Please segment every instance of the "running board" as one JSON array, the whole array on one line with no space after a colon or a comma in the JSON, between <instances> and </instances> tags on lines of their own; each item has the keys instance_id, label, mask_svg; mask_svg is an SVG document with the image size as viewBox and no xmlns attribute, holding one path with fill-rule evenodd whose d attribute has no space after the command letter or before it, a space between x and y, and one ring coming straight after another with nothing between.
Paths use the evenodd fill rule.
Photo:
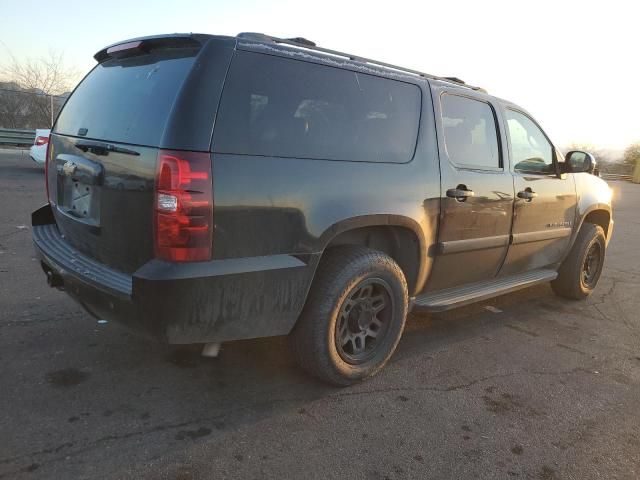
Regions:
<instances>
[{"instance_id":1,"label":"running board","mask_svg":"<svg viewBox=\"0 0 640 480\"><path fill-rule=\"evenodd\" d=\"M444 311L505 294L538 284L554 280L558 275L557 271L549 269L539 269L522 274L469 284L461 287L449 288L435 292L431 292L419 295L415 298L413 305L415 310L434 312Z\"/></svg>"}]
</instances>

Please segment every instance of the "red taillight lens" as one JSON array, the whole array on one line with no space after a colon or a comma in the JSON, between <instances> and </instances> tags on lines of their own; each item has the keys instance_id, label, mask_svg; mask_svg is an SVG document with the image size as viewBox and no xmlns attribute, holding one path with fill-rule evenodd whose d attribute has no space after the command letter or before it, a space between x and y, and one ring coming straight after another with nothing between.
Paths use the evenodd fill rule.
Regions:
<instances>
[{"instance_id":1,"label":"red taillight lens","mask_svg":"<svg viewBox=\"0 0 640 480\"><path fill-rule=\"evenodd\" d=\"M41 145L48 144L49 142L49 137L47 136L37 136L35 140L35 145L39 146Z\"/></svg>"},{"instance_id":2,"label":"red taillight lens","mask_svg":"<svg viewBox=\"0 0 640 480\"><path fill-rule=\"evenodd\" d=\"M211 157L209 153L160 150L158 157L155 200L155 257L165 260L186 262L210 260L212 251L213 225L213 197L211 167Z\"/></svg>"},{"instance_id":3,"label":"red taillight lens","mask_svg":"<svg viewBox=\"0 0 640 480\"><path fill-rule=\"evenodd\" d=\"M110 55L119 52L123 52L123 51L139 49L142 45L142 41L135 41L116 45L108 48L106 53Z\"/></svg>"},{"instance_id":4,"label":"red taillight lens","mask_svg":"<svg viewBox=\"0 0 640 480\"><path fill-rule=\"evenodd\" d=\"M50 199L49 192L49 182L48 175L50 158L49 156L51 152L51 145L48 141L48 137L47 140L47 147L45 156L44 169L44 174L46 194L47 202L50 202L49 197Z\"/></svg>"}]
</instances>

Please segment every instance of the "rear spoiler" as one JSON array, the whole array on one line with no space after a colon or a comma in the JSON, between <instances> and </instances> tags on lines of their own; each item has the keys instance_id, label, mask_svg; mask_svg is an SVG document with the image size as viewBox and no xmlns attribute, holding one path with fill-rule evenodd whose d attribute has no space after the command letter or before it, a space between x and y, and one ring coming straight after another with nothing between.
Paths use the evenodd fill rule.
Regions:
<instances>
[{"instance_id":1,"label":"rear spoiler","mask_svg":"<svg viewBox=\"0 0 640 480\"><path fill-rule=\"evenodd\" d=\"M118 58L146 53L154 49L175 48L199 48L210 37L209 35L185 33L183 34L172 34L142 37L127 40L115 43L104 48L99 51L94 55L94 58L99 64L110 58Z\"/></svg>"}]
</instances>

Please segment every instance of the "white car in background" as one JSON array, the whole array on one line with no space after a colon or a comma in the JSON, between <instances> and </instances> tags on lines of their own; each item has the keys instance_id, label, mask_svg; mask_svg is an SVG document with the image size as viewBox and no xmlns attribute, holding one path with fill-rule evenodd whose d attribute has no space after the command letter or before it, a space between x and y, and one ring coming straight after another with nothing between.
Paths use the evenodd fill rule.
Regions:
<instances>
[{"instance_id":1,"label":"white car in background","mask_svg":"<svg viewBox=\"0 0 640 480\"><path fill-rule=\"evenodd\" d=\"M50 129L36 129L36 134L33 146L30 147L30 156L32 160L36 163L43 166L45 162L46 152L49 140L50 133Z\"/></svg>"}]
</instances>

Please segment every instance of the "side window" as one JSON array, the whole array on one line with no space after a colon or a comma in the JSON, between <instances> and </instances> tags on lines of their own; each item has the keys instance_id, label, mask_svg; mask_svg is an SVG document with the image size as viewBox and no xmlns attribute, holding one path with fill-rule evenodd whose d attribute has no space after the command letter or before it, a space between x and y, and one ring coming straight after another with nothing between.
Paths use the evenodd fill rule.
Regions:
<instances>
[{"instance_id":1,"label":"side window","mask_svg":"<svg viewBox=\"0 0 640 480\"><path fill-rule=\"evenodd\" d=\"M507 109L506 114L508 129L512 151L512 157L514 168L517 171L540 174L555 174L554 157L554 150L551 144L540 129L530 118L523 114L512 110Z\"/></svg>"},{"instance_id":2,"label":"side window","mask_svg":"<svg viewBox=\"0 0 640 480\"><path fill-rule=\"evenodd\" d=\"M213 152L264 156L404 163L412 159L416 145L421 111L421 92L417 86L407 83L302 61L249 52L239 52L234 59L226 83L216 123L213 141Z\"/></svg>"},{"instance_id":3,"label":"side window","mask_svg":"<svg viewBox=\"0 0 640 480\"><path fill-rule=\"evenodd\" d=\"M442 115L445 145L449 158L453 163L462 167L477 168L489 168L494 169L502 166L499 153L497 132L494 114L491 106L485 102L455 95L446 94L441 97Z\"/></svg>"}]
</instances>

